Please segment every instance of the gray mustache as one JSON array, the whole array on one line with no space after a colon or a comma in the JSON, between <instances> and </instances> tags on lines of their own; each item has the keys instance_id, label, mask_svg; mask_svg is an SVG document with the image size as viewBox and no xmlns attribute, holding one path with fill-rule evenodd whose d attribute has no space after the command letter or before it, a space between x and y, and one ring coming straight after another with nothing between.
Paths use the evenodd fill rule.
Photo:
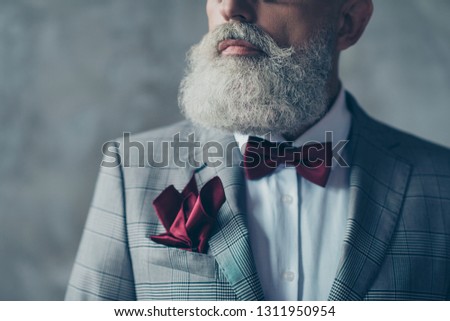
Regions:
<instances>
[{"instance_id":1,"label":"gray mustache","mask_svg":"<svg viewBox=\"0 0 450 321\"><path fill-rule=\"evenodd\" d=\"M278 46L274 39L263 30L254 24L239 22L231 22L220 25L211 32L205 37L205 41L209 42L217 48L218 44L223 41L228 39L239 40L243 40L248 42L269 56L284 56L293 54L293 48L282 48Z\"/></svg>"}]
</instances>

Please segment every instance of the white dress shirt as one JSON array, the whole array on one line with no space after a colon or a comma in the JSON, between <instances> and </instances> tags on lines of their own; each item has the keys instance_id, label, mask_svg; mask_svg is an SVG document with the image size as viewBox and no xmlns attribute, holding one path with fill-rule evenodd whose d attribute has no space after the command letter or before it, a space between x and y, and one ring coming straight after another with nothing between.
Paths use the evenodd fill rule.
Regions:
<instances>
[{"instance_id":1,"label":"white dress shirt","mask_svg":"<svg viewBox=\"0 0 450 321\"><path fill-rule=\"evenodd\" d=\"M333 158L333 164L329 178L325 188L310 182L298 175L294 167L279 166L273 173L258 180L247 180L247 204L249 232L252 250L266 300L327 300L338 266L346 225L349 196L349 168L339 166ZM301 146L309 141L325 142L325 131L333 132L333 147L339 141L348 139L351 123L351 115L347 109L344 90L342 89L337 99L326 115L316 124L293 142L293 146ZM247 135L235 134L236 140L241 148L249 140ZM263 137L274 141L283 141L283 137L277 137ZM345 159L345 148L342 154Z\"/></svg>"}]
</instances>

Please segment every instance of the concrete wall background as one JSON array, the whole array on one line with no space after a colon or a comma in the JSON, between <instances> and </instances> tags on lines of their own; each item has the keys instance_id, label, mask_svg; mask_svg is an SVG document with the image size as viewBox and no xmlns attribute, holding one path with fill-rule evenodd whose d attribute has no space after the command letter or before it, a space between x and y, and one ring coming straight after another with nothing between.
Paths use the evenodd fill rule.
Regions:
<instances>
[{"instance_id":1,"label":"concrete wall background","mask_svg":"<svg viewBox=\"0 0 450 321\"><path fill-rule=\"evenodd\" d=\"M126 131L137 132L181 120L176 104L177 87L183 72L185 51L207 30L202 0L0 0L0 300L62 300L92 194L100 160L102 143ZM448 129L450 92L450 2L446 0L374 0L376 9L374 18L363 40L354 48L345 53L342 62L342 77L346 87L352 91L370 114L390 124L450 147L450 134Z\"/></svg>"}]
</instances>

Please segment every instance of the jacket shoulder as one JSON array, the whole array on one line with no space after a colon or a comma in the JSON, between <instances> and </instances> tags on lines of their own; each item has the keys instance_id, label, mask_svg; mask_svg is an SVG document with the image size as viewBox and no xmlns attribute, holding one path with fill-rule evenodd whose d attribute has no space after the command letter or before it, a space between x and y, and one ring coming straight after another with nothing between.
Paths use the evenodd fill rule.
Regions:
<instances>
[{"instance_id":1,"label":"jacket shoulder","mask_svg":"<svg viewBox=\"0 0 450 321\"><path fill-rule=\"evenodd\" d=\"M165 126L138 133L133 134L129 134L130 141L144 143L165 140L172 140L177 134L181 137L186 137L195 130L194 126L191 122L186 120L184 120ZM117 141L122 142L124 137L120 137Z\"/></svg>"},{"instance_id":2,"label":"jacket shoulder","mask_svg":"<svg viewBox=\"0 0 450 321\"><path fill-rule=\"evenodd\" d=\"M381 132L383 133L383 143L391 152L412 165L414 174L445 176L450 177L450 149L445 147L428 141L411 134L394 128L385 124L375 121L377 122Z\"/></svg>"},{"instance_id":3,"label":"jacket shoulder","mask_svg":"<svg viewBox=\"0 0 450 321\"><path fill-rule=\"evenodd\" d=\"M134 134L130 133L126 133L110 142L115 147L120 163L126 167L145 167L149 164L154 164L158 167L158 160L165 162L174 158L174 151L183 153L185 149L181 148L175 149L173 144L178 141L182 144L188 141L190 135L196 133L196 128L190 121L184 120L179 122L169 125Z\"/></svg>"},{"instance_id":4,"label":"jacket shoulder","mask_svg":"<svg viewBox=\"0 0 450 321\"><path fill-rule=\"evenodd\" d=\"M373 143L379 148L389 153L411 165L414 173L430 175L432 174L450 176L450 149L393 127L375 119L365 113L359 106L354 98L349 95L349 106L354 118L354 122L358 123L358 135L364 136L367 142Z\"/></svg>"}]
</instances>

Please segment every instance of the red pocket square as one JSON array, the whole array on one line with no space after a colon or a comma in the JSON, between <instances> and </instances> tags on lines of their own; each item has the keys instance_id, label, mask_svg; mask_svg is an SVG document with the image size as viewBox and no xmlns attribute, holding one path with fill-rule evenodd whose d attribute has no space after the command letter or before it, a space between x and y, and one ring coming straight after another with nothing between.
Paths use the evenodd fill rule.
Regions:
<instances>
[{"instance_id":1,"label":"red pocket square","mask_svg":"<svg viewBox=\"0 0 450 321\"><path fill-rule=\"evenodd\" d=\"M225 201L225 195L222 183L219 177L215 177L205 184L199 194L194 175L187 185L180 194L172 185L167 188L154 200L153 205L160 221L166 229L165 233L159 235L149 236L153 241L157 243L190 251L196 251L202 253L206 253L208 239L216 221L216 216L218 211Z\"/></svg>"}]
</instances>

